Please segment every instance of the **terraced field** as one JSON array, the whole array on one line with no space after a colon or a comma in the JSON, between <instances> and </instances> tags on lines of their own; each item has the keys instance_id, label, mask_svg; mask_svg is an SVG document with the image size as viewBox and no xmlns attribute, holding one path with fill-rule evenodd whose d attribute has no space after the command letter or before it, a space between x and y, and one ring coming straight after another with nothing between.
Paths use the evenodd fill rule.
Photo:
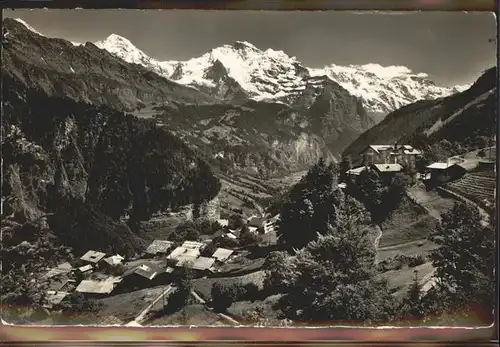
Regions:
<instances>
[{"instance_id":1,"label":"terraced field","mask_svg":"<svg viewBox=\"0 0 500 347\"><path fill-rule=\"evenodd\" d=\"M463 178L456 181L448 183L444 187L477 203L489 211L493 211L495 204L495 192L496 180L495 173L492 169L487 171L467 173Z\"/></svg>"}]
</instances>

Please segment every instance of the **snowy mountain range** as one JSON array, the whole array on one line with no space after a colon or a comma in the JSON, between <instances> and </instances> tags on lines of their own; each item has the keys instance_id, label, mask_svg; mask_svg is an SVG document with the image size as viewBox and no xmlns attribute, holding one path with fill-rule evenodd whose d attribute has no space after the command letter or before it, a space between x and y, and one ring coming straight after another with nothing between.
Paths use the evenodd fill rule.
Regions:
<instances>
[{"instance_id":1,"label":"snowy mountain range","mask_svg":"<svg viewBox=\"0 0 500 347\"><path fill-rule=\"evenodd\" d=\"M262 50L250 43L241 40L215 48L199 57L184 61L161 61L147 55L126 38L116 34L112 34L103 40L93 43L98 47L105 50L127 62L141 65L165 77L182 84L187 85L226 99L242 94L257 101L264 100L293 104L305 89L311 86L318 92L322 89L313 87L323 82L325 78L333 80L355 96L361 99L365 108L369 113L386 114L416 101L443 97L468 89L471 85L445 86L438 86L424 73L415 73L403 66L383 66L375 64L340 66L333 64L320 68L308 68L295 57L291 57L284 52L271 49ZM15 19L37 34L42 35L23 20ZM75 46L80 43L72 42Z\"/></svg>"},{"instance_id":2,"label":"snowy mountain range","mask_svg":"<svg viewBox=\"0 0 500 347\"><path fill-rule=\"evenodd\" d=\"M250 43L241 40L215 48L199 57L184 61L160 61L149 56L135 46L127 39L113 33L105 39L95 43L97 47L104 49L128 62L142 65L176 82L206 91L210 91L223 98L227 90L236 85L251 98L258 101L263 100L292 104L308 86L316 84L325 77L335 81L352 94L361 99L368 112L386 114L418 100L439 98L467 89L469 85L451 87L439 86L429 79L426 73L415 73L403 66L390 66L384 67L376 64L341 66L333 64L320 69L306 67L295 57L291 57L282 51L277 51L272 49L262 50Z\"/></svg>"}]
</instances>

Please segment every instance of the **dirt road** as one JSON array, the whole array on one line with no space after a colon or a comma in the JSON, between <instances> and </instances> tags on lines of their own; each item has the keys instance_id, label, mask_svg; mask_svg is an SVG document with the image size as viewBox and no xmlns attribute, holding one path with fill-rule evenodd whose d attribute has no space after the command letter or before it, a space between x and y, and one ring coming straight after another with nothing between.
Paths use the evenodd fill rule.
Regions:
<instances>
[{"instance_id":1,"label":"dirt road","mask_svg":"<svg viewBox=\"0 0 500 347\"><path fill-rule=\"evenodd\" d=\"M126 325L133 325L140 324L144 320L146 316L152 308L157 303L166 295L167 295L174 291L176 289L172 285L168 285L165 291L164 291L154 300L131 322L130 322Z\"/></svg>"},{"instance_id":2,"label":"dirt road","mask_svg":"<svg viewBox=\"0 0 500 347\"><path fill-rule=\"evenodd\" d=\"M191 290L191 295L200 303L204 305L208 310L213 311L213 308L209 307L204 299L193 290L192 292ZM240 325L240 323L231 317L225 314L221 313L217 313L218 316L223 319L231 323L236 325Z\"/></svg>"}]
</instances>

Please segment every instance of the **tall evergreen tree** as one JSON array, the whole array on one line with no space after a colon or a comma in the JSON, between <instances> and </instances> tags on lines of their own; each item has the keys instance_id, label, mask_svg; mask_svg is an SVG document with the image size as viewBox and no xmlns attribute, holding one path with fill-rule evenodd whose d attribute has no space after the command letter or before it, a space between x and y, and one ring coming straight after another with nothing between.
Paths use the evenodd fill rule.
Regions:
<instances>
[{"instance_id":1,"label":"tall evergreen tree","mask_svg":"<svg viewBox=\"0 0 500 347\"><path fill-rule=\"evenodd\" d=\"M335 165L328 165L322 158L317 164L312 167L299 183L293 187L281 209L281 218L278 228L279 242L286 245L290 249L304 247L309 242L316 239L318 233L324 234L327 229L328 222L333 223L335 219L335 208L340 202L343 197L337 186L337 171Z\"/></svg>"},{"instance_id":2,"label":"tall evergreen tree","mask_svg":"<svg viewBox=\"0 0 500 347\"><path fill-rule=\"evenodd\" d=\"M295 320L318 323L319 321L338 322L354 321L363 323L386 322L391 319L394 312L394 303L385 281L376 280L374 271L375 249L374 244L364 228L348 227L342 223L335 228L330 228L327 235L320 235L317 240L311 242L298 253L294 262L295 267L295 276L290 276L293 282L289 285L286 293L279 302L279 306L287 318Z\"/></svg>"},{"instance_id":3,"label":"tall evergreen tree","mask_svg":"<svg viewBox=\"0 0 500 347\"><path fill-rule=\"evenodd\" d=\"M440 300L436 303L438 311L457 310L464 312L471 311L481 312L485 319L493 319L492 310L495 305L495 283L494 279L495 255L495 234L492 226L484 225L478 208L470 204L462 203L456 203L452 210L442 215L442 219L430 239L441 247L431 252L431 258L436 269L437 286L434 293Z\"/></svg>"}]
</instances>

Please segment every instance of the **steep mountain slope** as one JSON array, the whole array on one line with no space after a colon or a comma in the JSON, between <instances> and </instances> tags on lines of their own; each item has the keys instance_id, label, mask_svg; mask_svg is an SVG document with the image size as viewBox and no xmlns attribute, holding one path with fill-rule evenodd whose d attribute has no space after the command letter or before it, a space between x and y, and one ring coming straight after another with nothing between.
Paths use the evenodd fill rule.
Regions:
<instances>
[{"instance_id":1,"label":"steep mountain slope","mask_svg":"<svg viewBox=\"0 0 500 347\"><path fill-rule=\"evenodd\" d=\"M377 119L403 106L419 100L433 99L450 95L455 92L465 90L469 86L457 86L452 88L439 86L427 78L426 73L414 73L405 67L399 66L383 67L377 64L341 66L332 64L321 69L305 67L296 57L290 57L284 52L271 49L261 50L250 43L241 40L215 48L201 56L187 61L159 61L146 55L128 40L113 34L104 40L97 42L96 45L129 62L143 65L158 73L182 84L189 85L229 100L243 92L255 100L271 100L275 102L282 102L292 105L308 86L315 83L315 77L326 76L339 84L355 96L361 99L367 111Z\"/></svg>"},{"instance_id":2,"label":"steep mountain slope","mask_svg":"<svg viewBox=\"0 0 500 347\"><path fill-rule=\"evenodd\" d=\"M3 218L23 223L49 213L48 221L51 231L66 245L70 246L79 253L91 248L131 254L140 249L141 241L127 226L118 222L122 216L130 215L130 226L139 221L149 219L154 212L192 203L196 204L214 198L220 186L206 163L181 141L150 121L140 120L105 107L97 107L67 99L48 96L42 91L27 89L21 82L2 75L4 84L2 134L2 208Z\"/></svg>"},{"instance_id":3,"label":"steep mountain slope","mask_svg":"<svg viewBox=\"0 0 500 347\"><path fill-rule=\"evenodd\" d=\"M215 164L223 169L236 168L267 175L282 174L305 169L322 157L335 161L339 160L342 149L372 124L360 102L332 80L324 80L319 95L308 98L304 95L301 107L297 106L293 108L283 104L249 100L238 105L227 104L198 106L187 105L162 105L151 110L143 109L135 114L155 114L157 119L168 126L170 130L198 150L203 152Z\"/></svg>"},{"instance_id":4,"label":"steep mountain slope","mask_svg":"<svg viewBox=\"0 0 500 347\"><path fill-rule=\"evenodd\" d=\"M484 138L490 138L494 136L496 127L497 89L497 81L496 68L490 68L468 89L445 98L417 102L401 108L389 114L382 122L365 132L344 150L344 155L356 158L360 152L370 144L384 144L396 141L408 141L420 147L429 145L445 139L458 144L463 147L471 149L484 144Z\"/></svg>"},{"instance_id":5,"label":"steep mountain slope","mask_svg":"<svg viewBox=\"0 0 500 347\"><path fill-rule=\"evenodd\" d=\"M61 39L47 38L30 30L23 23L6 17L3 24L8 33L8 42L5 47L2 65L5 73L21 81L29 88L40 89L49 95L68 97L78 101L89 102L96 105L107 105L119 110L131 110L151 102L167 102L172 100L188 103L211 103L218 101L213 97L192 88L177 84L162 77L141 65L135 65L129 64L104 50L100 49L91 43L76 46L69 42Z\"/></svg>"},{"instance_id":6,"label":"steep mountain slope","mask_svg":"<svg viewBox=\"0 0 500 347\"><path fill-rule=\"evenodd\" d=\"M220 152L227 152L225 163L227 168L234 167L254 172L273 174L305 169L322 156L337 160L345 146L359 134L373 124L356 97L327 77L307 77L307 84L297 90L294 105L261 100L252 100L250 92L243 88L239 79L233 78L225 60L230 59L230 54L220 53L217 60L204 71L205 77L218 82L217 86L206 86L207 93L171 81L150 70L164 68L138 50L126 39L113 35L101 43L76 46L63 40L46 38L34 33L20 23L12 20L6 20L10 39L5 52L5 64L6 73L31 88L40 89L49 95L64 97L99 105L105 105L118 110L131 110L141 118L157 118L169 130L182 137L193 148L205 153L206 158L212 161L222 156ZM255 49L238 42L241 51ZM172 75L180 74L181 68L171 70ZM216 141L210 138L212 132L219 136ZM259 86L267 88L263 81Z\"/></svg>"}]
</instances>

